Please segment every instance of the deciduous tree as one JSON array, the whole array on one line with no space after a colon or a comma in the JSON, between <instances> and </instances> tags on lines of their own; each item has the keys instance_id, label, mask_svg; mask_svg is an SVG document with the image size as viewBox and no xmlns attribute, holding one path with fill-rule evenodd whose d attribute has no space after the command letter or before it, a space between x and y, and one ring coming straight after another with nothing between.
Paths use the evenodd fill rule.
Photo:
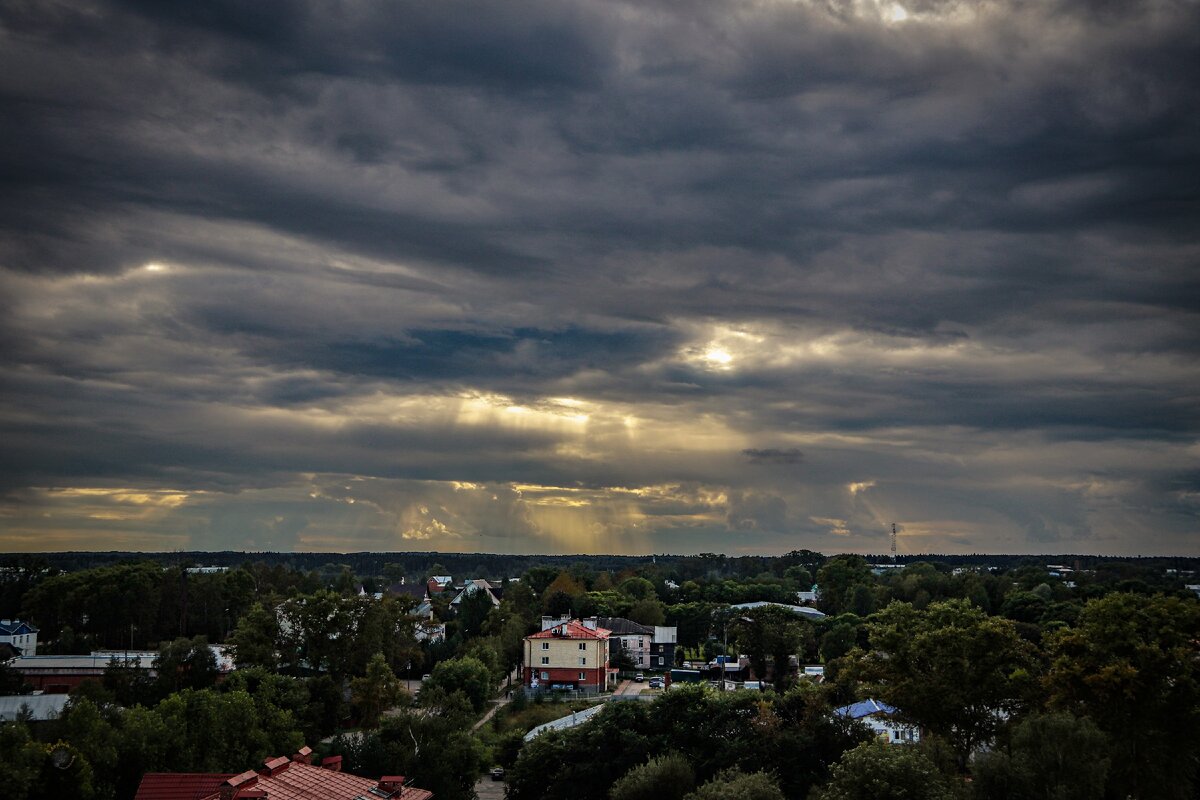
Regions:
<instances>
[{"instance_id":1,"label":"deciduous tree","mask_svg":"<svg viewBox=\"0 0 1200 800\"><path fill-rule=\"evenodd\" d=\"M482 710L491 696L493 689L491 672L487 665L475 658L469 657L447 659L436 665L422 690L422 695L434 696L438 689L448 696L461 691L476 711Z\"/></svg>"},{"instance_id":2,"label":"deciduous tree","mask_svg":"<svg viewBox=\"0 0 1200 800\"><path fill-rule=\"evenodd\" d=\"M976 759L972 769L974 780L974 795L981 800L1099 800L1104 794L1109 765L1107 737L1089 720L1062 713L1032 716L1015 725L1008 748L998 748Z\"/></svg>"},{"instance_id":3,"label":"deciduous tree","mask_svg":"<svg viewBox=\"0 0 1200 800\"><path fill-rule=\"evenodd\" d=\"M915 747L890 745L874 741L865 743L847 752L833 769L830 782L813 793L813 800L954 800L956 795L950 780L939 771L936 766Z\"/></svg>"},{"instance_id":4,"label":"deciduous tree","mask_svg":"<svg viewBox=\"0 0 1200 800\"><path fill-rule=\"evenodd\" d=\"M159 653L154 662L157 678L158 689L161 697L184 688L203 689L214 685L218 675L218 669L216 657L204 636L198 636L191 639L180 638L173 641L161 643Z\"/></svg>"},{"instance_id":5,"label":"deciduous tree","mask_svg":"<svg viewBox=\"0 0 1200 800\"><path fill-rule=\"evenodd\" d=\"M813 636L811 626L788 609L777 607L765 606L747 611L730 626L740 650L748 655L756 676L761 680L766 680L768 657L774 664L773 678L777 690L782 691L791 683L790 657L804 652L812 644Z\"/></svg>"},{"instance_id":6,"label":"deciduous tree","mask_svg":"<svg viewBox=\"0 0 1200 800\"><path fill-rule=\"evenodd\" d=\"M279 663L277 641L280 635L280 629L277 616L264 608L261 604L255 604L239 621L228 642L234 649L235 660L239 668L258 666L272 670L277 668Z\"/></svg>"},{"instance_id":7,"label":"deciduous tree","mask_svg":"<svg viewBox=\"0 0 1200 800\"><path fill-rule=\"evenodd\" d=\"M627 772L611 786L609 793L610 800L681 800L695 785L695 778L693 770L686 758L677 753L670 753L649 759L646 763L635 767Z\"/></svg>"},{"instance_id":8,"label":"deciduous tree","mask_svg":"<svg viewBox=\"0 0 1200 800\"><path fill-rule=\"evenodd\" d=\"M822 610L831 615L853 610L855 589L861 586L870 588L875 585L874 577L863 556L842 554L834 557L825 562L818 572L816 578L819 589L819 604Z\"/></svg>"},{"instance_id":9,"label":"deciduous tree","mask_svg":"<svg viewBox=\"0 0 1200 800\"><path fill-rule=\"evenodd\" d=\"M962 769L976 746L993 738L1005 719L1020 710L1033 684L1034 659L1031 646L1019 637L1011 621L988 616L963 599L931 604L926 611L918 611L909 604L894 602L868 622L870 652L857 654L858 676L867 683L873 695L897 707L902 718L945 738L955 748Z\"/></svg>"},{"instance_id":10,"label":"deciduous tree","mask_svg":"<svg viewBox=\"0 0 1200 800\"><path fill-rule=\"evenodd\" d=\"M1051 706L1087 715L1107 734L1112 745L1111 791L1136 797L1189 798L1200 769L1200 669L1197 644L1200 639L1200 605L1193 599L1116 593L1089 602L1081 612L1076 627L1062 629L1049 636L1047 645L1051 661L1046 680Z\"/></svg>"},{"instance_id":11,"label":"deciduous tree","mask_svg":"<svg viewBox=\"0 0 1200 800\"><path fill-rule=\"evenodd\" d=\"M383 654L378 652L372 658L367 667L365 676L351 680L351 690L352 702L357 710L361 726L368 728L377 727L382 713L397 704L405 694Z\"/></svg>"}]
</instances>

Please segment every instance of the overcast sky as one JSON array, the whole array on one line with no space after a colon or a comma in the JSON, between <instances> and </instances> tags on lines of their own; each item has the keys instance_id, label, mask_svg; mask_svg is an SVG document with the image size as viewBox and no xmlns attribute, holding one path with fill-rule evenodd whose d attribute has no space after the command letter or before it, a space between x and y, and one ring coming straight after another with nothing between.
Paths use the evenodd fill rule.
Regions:
<instances>
[{"instance_id":1,"label":"overcast sky","mask_svg":"<svg viewBox=\"0 0 1200 800\"><path fill-rule=\"evenodd\" d=\"M810 0L387 2L7 0L0 16L0 550L128 549L419 550L510 552L884 552L895 521L901 552L1200 553L1200 4L1192 0L970 0Z\"/></svg>"}]
</instances>

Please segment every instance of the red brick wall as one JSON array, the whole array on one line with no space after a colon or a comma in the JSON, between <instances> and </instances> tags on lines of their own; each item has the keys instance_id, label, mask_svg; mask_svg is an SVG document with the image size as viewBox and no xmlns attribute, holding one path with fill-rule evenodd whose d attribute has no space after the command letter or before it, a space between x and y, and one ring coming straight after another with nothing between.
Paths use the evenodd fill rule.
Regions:
<instances>
[{"instance_id":1,"label":"red brick wall","mask_svg":"<svg viewBox=\"0 0 1200 800\"><path fill-rule=\"evenodd\" d=\"M605 679L606 671L602 668L539 668L526 666L523 681L525 686L530 686L535 675L543 685L558 683L566 683L601 690L605 687ZM544 671L549 674L549 679L541 680L540 674ZM581 672L587 677L581 682L578 676Z\"/></svg>"}]
</instances>

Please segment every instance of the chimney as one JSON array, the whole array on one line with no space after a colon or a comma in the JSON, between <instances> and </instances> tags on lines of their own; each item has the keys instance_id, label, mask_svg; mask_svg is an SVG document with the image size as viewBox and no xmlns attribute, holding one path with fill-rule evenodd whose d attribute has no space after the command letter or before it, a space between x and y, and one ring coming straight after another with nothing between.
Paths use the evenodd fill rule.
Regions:
<instances>
[{"instance_id":1,"label":"chimney","mask_svg":"<svg viewBox=\"0 0 1200 800\"><path fill-rule=\"evenodd\" d=\"M322 760L321 768L337 772L341 772L343 758L339 755L327 757Z\"/></svg>"},{"instance_id":2,"label":"chimney","mask_svg":"<svg viewBox=\"0 0 1200 800\"><path fill-rule=\"evenodd\" d=\"M265 761L262 772L266 777L274 776L287 769L291 762L287 757L282 756Z\"/></svg>"},{"instance_id":3,"label":"chimney","mask_svg":"<svg viewBox=\"0 0 1200 800\"><path fill-rule=\"evenodd\" d=\"M406 777L398 775L384 776L379 779L378 789L387 793L394 793L402 791Z\"/></svg>"},{"instance_id":4,"label":"chimney","mask_svg":"<svg viewBox=\"0 0 1200 800\"><path fill-rule=\"evenodd\" d=\"M313 750L309 747L304 745L297 753L292 756L292 761L311 765Z\"/></svg>"},{"instance_id":5,"label":"chimney","mask_svg":"<svg viewBox=\"0 0 1200 800\"><path fill-rule=\"evenodd\" d=\"M596 630L598 626L598 618L593 616L586 618L582 621L583 626L588 629L592 630Z\"/></svg>"},{"instance_id":6,"label":"chimney","mask_svg":"<svg viewBox=\"0 0 1200 800\"><path fill-rule=\"evenodd\" d=\"M259 776L255 771L248 771L229 778L221 784L219 791L220 800L233 800L238 794L240 790L244 791L249 789L255 785Z\"/></svg>"}]
</instances>

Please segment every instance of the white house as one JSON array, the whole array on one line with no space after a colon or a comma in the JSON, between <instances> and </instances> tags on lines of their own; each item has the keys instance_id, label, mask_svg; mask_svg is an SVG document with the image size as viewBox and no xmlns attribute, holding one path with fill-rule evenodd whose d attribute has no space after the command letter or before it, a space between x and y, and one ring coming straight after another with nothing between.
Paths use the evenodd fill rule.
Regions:
<instances>
[{"instance_id":1,"label":"white house","mask_svg":"<svg viewBox=\"0 0 1200 800\"><path fill-rule=\"evenodd\" d=\"M481 591L485 592L494 608L500 606L500 600L496 593L500 587L494 585L483 579L473 579L467 581L464 585L463 589L451 600L450 605L456 610L461 603L465 598L473 595L477 592Z\"/></svg>"},{"instance_id":2,"label":"white house","mask_svg":"<svg viewBox=\"0 0 1200 800\"><path fill-rule=\"evenodd\" d=\"M38 629L28 623L18 620L3 619L0 623L0 643L7 643L18 649L23 656L37 656L37 639Z\"/></svg>"},{"instance_id":3,"label":"white house","mask_svg":"<svg viewBox=\"0 0 1200 800\"><path fill-rule=\"evenodd\" d=\"M600 617L598 621L599 626L610 631L610 641L617 640L637 669L645 669L651 667L651 647L654 636L654 628L640 624L624 618Z\"/></svg>"},{"instance_id":4,"label":"white house","mask_svg":"<svg viewBox=\"0 0 1200 800\"><path fill-rule=\"evenodd\" d=\"M897 744L914 744L920 742L920 733L918 727L895 720L897 709L887 704L872 699L869 699L835 709L834 714L859 721L867 725L874 734L888 743Z\"/></svg>"}]
</instances>

